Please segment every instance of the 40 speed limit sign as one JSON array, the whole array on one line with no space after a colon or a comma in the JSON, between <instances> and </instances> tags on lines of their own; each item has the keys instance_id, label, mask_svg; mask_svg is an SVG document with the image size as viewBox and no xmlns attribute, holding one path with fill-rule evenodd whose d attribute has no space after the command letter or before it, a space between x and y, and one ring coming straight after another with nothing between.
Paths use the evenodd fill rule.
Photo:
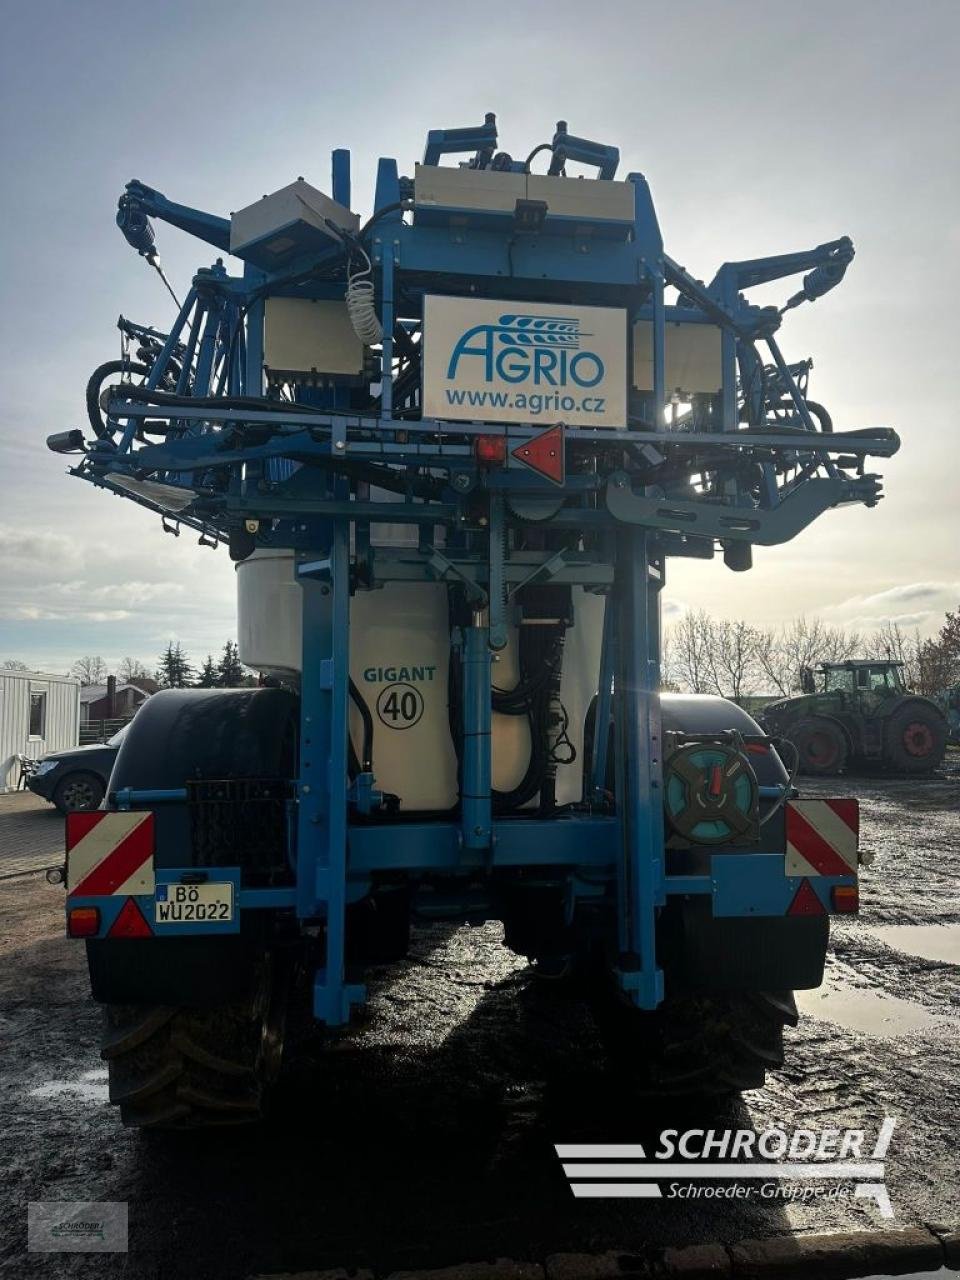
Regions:
<instances>
[{"instance_id":1,"label":"40 speed limit sign","mask_svg":"<svg viewBox=\"0 0 960 1280\"><path fill-rule=\"evenodd\" d=\"M411 728L419 722L424 712L424 698L420 691L412 684L397 682L386 686L379 694L376 705L377 716L386 727L399 730Z\"/></svg>"}]
</instances>

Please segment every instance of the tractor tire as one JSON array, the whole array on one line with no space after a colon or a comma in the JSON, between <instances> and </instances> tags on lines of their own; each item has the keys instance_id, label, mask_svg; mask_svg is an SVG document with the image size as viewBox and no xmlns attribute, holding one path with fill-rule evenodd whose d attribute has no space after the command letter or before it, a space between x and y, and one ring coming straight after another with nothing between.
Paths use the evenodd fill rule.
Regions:
<instances>
[{"instance_id":1,"label":"tractor tire","mask_svg":"<svg viewBox=\"0 0 960 1280\"><path fill-rule=\"evenodd\" d=\"M609 993L593 1010L611 1069L618 1075L628 1075L630 1086L644 1094L659 1096L710 1096L727 1095L764 1086L766 1070L781 1068L784 1060L783 1027L799 1021L792 992L691 995L669 998L653 1013L631 1007Z\"/></svg>"},{"instance_id":2,"label":"tractor tire","mask_svg":"<svg viewBox=\"0 0 960 1280\"><path fill-rule=\"evenodd\" d=\"M101 1054L108 1066L110 1102L119 1107L124 1126L168 1130L252 1123L262 1118L269 1091L280 1070L288 984L267 955L254 989L246 999L212 1008L196 1009L141 1005L109 1005L105 1006Z\"/></svg>"},{"instance_id":3,"label":"tractor tire","mask_svg":"<svg viewBox=\"0 0 960 1280\"><path fill-rule=\"evenodd\" d=\"M799 754L800 772L811 776L837 776L844 770L848 754L848 745L844 734L840 727L826 718L814 717L801 721L784 734L795 746Z\"/></svg>"},{"instance_id":4,"label":"tractor tire","mask_svg":"<svg viewBox=\"0 0 960 1280\"><path fill-rule=\"evenodd\" d=\"M941 764L946 750L947 726L943 719L933 708L914 703L905 706L892 715L886 727L883 758L887 768L910 774L921 774L931 772Z\"/></svg>"}]
</instances>

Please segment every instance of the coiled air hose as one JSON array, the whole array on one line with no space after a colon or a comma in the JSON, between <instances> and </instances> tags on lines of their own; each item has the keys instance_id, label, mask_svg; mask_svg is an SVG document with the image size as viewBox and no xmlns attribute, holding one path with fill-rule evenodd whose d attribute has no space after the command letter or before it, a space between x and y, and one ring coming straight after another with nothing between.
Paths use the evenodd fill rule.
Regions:
<instances>
[{"instance_id":1,"label":"coiled air hose","mask_svg":"<svg viewBox=\"0 0 960 1280\"><path fill-rule=\"evenodd\" d=\"M359 339L367 346L374 346L383 340L383 328L376 310L375 289L372 272L372 263L366 252L358 245L355 250L363 257L366 266L356 271L349 270L345 297L348 314L354 331Z\"/></svg>"}]
</instances>

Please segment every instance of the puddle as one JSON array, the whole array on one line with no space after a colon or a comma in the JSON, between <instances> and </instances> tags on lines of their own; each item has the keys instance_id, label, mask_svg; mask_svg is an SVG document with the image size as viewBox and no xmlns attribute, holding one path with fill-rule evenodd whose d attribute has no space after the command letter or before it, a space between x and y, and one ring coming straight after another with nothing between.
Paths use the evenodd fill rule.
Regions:
<instances>
[{"instance_id":1,"label":"puddle","mask_svg":"<svg viewBox=\"0 0 960 1280\"><path fill-rule=\"evenodd\" d=\"M942 1021L921 1005L877 991L852 987L829 977L819 989L795 992L798 1009L802 1014L830 1021L850 1030L863 1032L880 1037L894 1037L940 1026Z\"/></svg>"},{"instance_id":2,"label":"puddle","mask_svg":"<svg viewBox=\"0 0 960 1280\"><path fill-rule=\"evenodd\" d=\"M108 1073L106 1069L97 1069L84 1073L76 1079L48 1081L30 1090L29 1097L45 1100L62 1098L70 1095L83 1103L99 1104L108 1102Z\"/></svg>"},{"instance_id":3,"label":"puddle","mask_svg":"<svg viewBox=\"0 0 960 1280\"><path fill-rule=\"evenodd\" d=\"M960 924L928 924L924 925L881 925L865 927L864 931L899 951L924 959L960 965Z\"/></svg>"}]
</instances>

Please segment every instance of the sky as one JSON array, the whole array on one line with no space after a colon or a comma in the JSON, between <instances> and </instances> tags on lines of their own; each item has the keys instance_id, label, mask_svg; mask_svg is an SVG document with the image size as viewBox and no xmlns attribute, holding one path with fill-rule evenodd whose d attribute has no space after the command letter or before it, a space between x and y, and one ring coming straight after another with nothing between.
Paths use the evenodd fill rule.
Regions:
<instances>
[{"instance_id":1,"label":"sky","mask_svg":"<svg viewBox=\"0 0 960 1280\"><path fill-rule=\"evenodd\" d=\"M828 407L838 429L881 424L897 428L904 444L896 458L879 463L888 497L875 510L851 507L829 513L789 545L756 551L754 572L734 575L719 562L670 561L664 604L668 619L691 607L774 627L800 614L867 631L891 619L929 634L960 601L960 516L957 298L960 293L960 7L955 0L700 0L603 0L478 6L451 0L368 0L355 7L321 0L83 3L5 0L0 68L0 289L0 657L63 671L82 653L153 663L171 638L197 661L235 633L234 574L227 555L163 534L156 516L65 475L65 459L45 451L46 434L86 424L82 396L91 369L118 354L117 314L166 328L173 308L159 280L126 244L112 219L124 184L135 176L178 201L225 215L300 175L328 191L331 148L352 150L354 209L369 213L377 156L389 155L410 173L430 128L479 124L488 110L498 113L501 148L523 155L565 119L574 133L620 147L621 175L640 170L650 181L668 253L707 280L721 262L802 249L848 233L858 254L839 289L787 315L779 340L789 360L812 356L811 397ZM195 269L213 260L210 247L159 223L158 244L165 269L181 297ZM788 296L788 281L760 302Z\"/></svg>"}]
</instances>

